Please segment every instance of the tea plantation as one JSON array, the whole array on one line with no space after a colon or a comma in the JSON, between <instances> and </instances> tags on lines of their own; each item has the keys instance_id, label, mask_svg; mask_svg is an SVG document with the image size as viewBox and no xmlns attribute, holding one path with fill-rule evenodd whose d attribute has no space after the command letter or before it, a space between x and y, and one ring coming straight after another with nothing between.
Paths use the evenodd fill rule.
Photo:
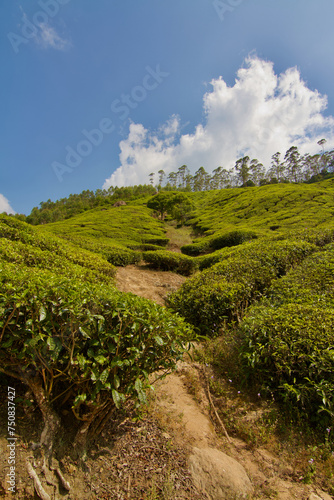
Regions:
<instances>
[{"instance_id":1,"label":"tea plantation","mask_svg":"<svg viewBox=\"0 0 334 500\"><path fill-rule=\"evenodd\" d=\"M149 375L156 370L171 370L193 340L201 336L226 339L227 351L215 363L233 365L235 374L246 387L262 385L261 392L273 395L284 411L303 416L315 429L334 427L334 291L334 178L314 184L279 184L188 193L187 214L181 217L182 205L175 212L193 231L193 243L183 246L180 253L167 250L166 226L174 215L156 213L146 205L150 198L136 200L125 206L100 206L57 222L33 226L6 215L0 216L0 312L0 371L28 385L40 407L45 421L44 445L50 450L55 432L61 422L59 408L71 409L78 420L77 448L84 447L86 437L100 429L105 418L129 398L141 402L145 401L145 389L149 387ZM167 297L167 309L145 299L117 291L113 281L117 267L143 262L148 266L189 276L181 288Z\"/></svg>"}]
</instances>

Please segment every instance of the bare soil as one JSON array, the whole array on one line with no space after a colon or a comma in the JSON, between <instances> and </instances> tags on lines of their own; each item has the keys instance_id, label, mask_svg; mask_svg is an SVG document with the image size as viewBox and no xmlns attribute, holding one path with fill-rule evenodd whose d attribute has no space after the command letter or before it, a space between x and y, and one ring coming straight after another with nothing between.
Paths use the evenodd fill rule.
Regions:
<instances>
[{"instance_id":1,"label":"bare soil","mask_svg":"<svg viewBox=\"0 0 334 500\"><path fill-rule=\"evenodd\" d=\"M138 266L133 265L118 268L116 278L117 288L123 292L131 292L139 296L150 299L161 305L165 304L164 298L170 293L176 290L182 285L186 278L173 272L163 272L150 269L148 265L142 264Z\"/></svg>"}]
</instances>

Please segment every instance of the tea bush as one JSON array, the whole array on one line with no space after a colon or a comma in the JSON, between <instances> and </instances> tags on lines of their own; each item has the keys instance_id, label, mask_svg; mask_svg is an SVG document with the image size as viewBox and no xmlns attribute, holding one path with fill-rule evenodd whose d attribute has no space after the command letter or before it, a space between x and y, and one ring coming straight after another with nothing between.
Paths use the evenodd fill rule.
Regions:
<instances>
[{"instance_id":1,"label":"tea bush","mask_svg":"<svg viewBox=\"0 0 334 500\"><path fill-rule=\"evenodd\" d=\"M261 382L265 389L272 392L276 399L280 400L285 408L291 413L297 408L309 421L326 427L334 423L334 349L333 342L334 320L334 309L323 308L312 305L289 303L279 307L261 306L254 307L250 310L240 326L239 333L241 337L241 358L243 362L243 368L249 379L250 384L254 381Z\"/></svg>"},{"instance_id":2,"label":"tea bush","mask_svg":"<svg viewBox=\"0 0 334 500\"><path fill-rule=\"evenodd\" d=\"M187 343L193 336L191 329L181 318L150 301L130 294L124 294L106 285L89 283L34 268L23 268L15 264L2 262L0 268L0 283L1 287L0 302L0 371L21 380L30 387L35 395L41 396L53 410L58 411L63 405L72 407L76 416L93 426L107 408L118 406L129 397L141 402L145 400L145 390L149 385L149 375L155 371L173 369L187 347Z\"/></svg>"},{"instance_id":3,"label":"tea bush","mask_svg":"<svg viewBox=\"0 0 334 500\"><path fill-rule=\"evenodd\" d=\"M149 263L153 267L165 271L173 271L180 274L187 276L194 272L197 267L195 260L190 257L174 252L163 250L165 251L148 251L143 253L143 258L145 262Z\"/></svg>"},{"instance_id":4,"label":"tea bush","mask_svg":"<svg viewBox=\"0 0 334 500\"><path fill-rule=\"evenodd\" d=\"M140 262L142 258L142 254L139 252L124 248L119 247L115 247L110 249L107 255L107 261L116 266L126 266L132 264L136 264Z\"/></svg>"},{"instance_id":5,"label":"tea bush","mask_svg":"<svg viewBox=\"0 0 334 500\"><path fill-rule=\"evenodd\" d=\"M93 281L97 280L108 283L115 274L115 268L99 255L96 255L86 250L79 248L51 235L38 233L36 229L23 222L17 220L7 216L1 216L0 221L0 259L30 267L35 267L52 270L75 277L84 278Z\"/></svg>"},{"instance_id":6,"label":"tea bush","mask_svg":"<svg viewBox=\"0 0 334 500\"><path fill-rule=\"evenodd\" d=\"M201 254L202 253L209 251L210 247L210 242L206 240L203 240L199 242L195 242L191 244L183 245L181 248L181 252L184 254L191 256L197 256Z\"/></svg>"},{"instance_id":7,"label":"tea bush","mask_svg":"<svg viewBox=\"0 0 334 500\"><path fill-rule=\"evenodd\" d=\"M226 247L231 247L239 245L245 242L245 241L249 241L258 237L258 235L254 231L236 230L231 232L220 234L222 235L216 236L210 240L210 248L215 250L220 249Z\"/></svg>"},{"instance_id":8,"label":"tea bush","mask_svg":"<svg viewBox=\"0 0 334 500\"><path fill-rule=\"evenodd\" d=\"M164 247L169 243L169 239L164 237L159 237L161 238L154 237L156 238L149 238L144 240L145 245L146 244L155 245L162 247Z\"/></svg>"},{"instance_id":9,"label":"tea bush","mask_svg":"<svg viewBox=\"0 0 334 500\"><path fill-rule=\"evenodd\" d=\"M219 263L187 280L178 291L168 296L168 306L183 315L187 320L210 335L215 332L226 322L239 321L242 317L247 307L253 302L260 299L268 289L275 278L284 274L292 267L298 264L308 255L316 250L315 245L302 241L263 241L243 245L236 251Z\"/></svg>"},{"instance_id":10,"label":"tea bush","mask_svg":"<svg viewBox=\"0 0 334 500\"><path fill-rule=\"evenodd\" d=\"M297 268L292 270L284 277L274 282L268 293L268 299L271 304L280 305L287 303L314 304L315 306L330 307L334 307L334 252L333 243L324 247L324 250L316 252L304 260Z\"/></svg>"}]
</instances>

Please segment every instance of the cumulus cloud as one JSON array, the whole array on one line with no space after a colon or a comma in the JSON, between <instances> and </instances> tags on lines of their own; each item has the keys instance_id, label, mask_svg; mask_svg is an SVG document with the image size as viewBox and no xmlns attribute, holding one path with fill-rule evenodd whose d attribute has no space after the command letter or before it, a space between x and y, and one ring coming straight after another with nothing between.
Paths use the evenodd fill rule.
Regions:
<instances>
[{"instance_id":1,"label":"cumulus cloud","mask_svg":"<svg viewBox=\"0 0 334 500\"><path fill-rule=\"evenodd\" d=\"M290 68L280 75L275 75L273 63L254 57L248 57L243 67L238 70L234 86L228 86L222 77L211 80L211 90L204 95L203 106L205 117L203 124L198 124L192 134L181 134L180 118L174 115L158 131L150 131L141 124L130 123L128 138L120 142L120 165L104 183L103 188L148 182L148 175L161 169L167 174L185 163L193 174L202 165L209 172L220 166L229 169L233 168L236 160L245 155L256 158L269 168L272 155L278 151L283 154L293 145L298 147L301 153L319 153L318 139L326 138L328 148L334 148L334 120L332 116L327 117L323 114L327 107L327 97L315 90L311 90L303 80L297 68Z\"/></svg>"},{"instance_id":2,"label":"cumulus cloud","mask_svg":"<svg viewBox=\"0 0 334 500\"><path fill-rule=\"evenodd\" d=\"M5 212L9 214L14 214L16 213L12 208L10 205L8 200L1 194L0 195L0 213Z\"/></svg>"}]
</instances>

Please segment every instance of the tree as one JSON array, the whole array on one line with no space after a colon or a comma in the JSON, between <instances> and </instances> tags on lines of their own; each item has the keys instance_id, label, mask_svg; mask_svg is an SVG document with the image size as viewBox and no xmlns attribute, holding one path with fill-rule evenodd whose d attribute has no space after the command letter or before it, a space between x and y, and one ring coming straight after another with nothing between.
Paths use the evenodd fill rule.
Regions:
<instances>
[{"instance_id":1,"label":"tree","mask_svg":"<svg viewBox=\"0 0 334 500\"><path fill-rule=\"evenodd\" d=\"M172 218L176 220L180 225L183 225L189 213L190 213L194 206L190 198L186 194L181 192L176 194L171 200L168 209L171 214Z\"/></svg>"},{"instance_id":2,"label":"tree","mask_svg":"<svg viewBox=\"0 0 334 500\"><path fill-rule=\"evenodd\" d=\"M167 178L172 187L176 188L177 180L177 174L175 172L171 172L169 173Z\"/></svg>"},{"instance_id":3,"label":"tree","mask_svg":"<svg viewBox=\"0 0 334 500\"><path fill-rule=\"evenodd\" d=\"M165 174L164 169L163 171L162 169L158 171L159 177L159 186L162 186L163 180L165 176Z\"/></svg>"},{"instance_id":4,"label":"tree","mask_svg":"<svg viewBox=\"0 0 334 500\"><path fill-rule=\"evenodd\" d=\"M284 177L284 173L285 169L284 165L281 161L281 154L280 152L276 152L272 157L271 167L268 172L270 179L275 178L278 182L282 181Z\"/></svg>"},{"instance_id":5,"label":"tree","mask_svg":"<svg viewBox=\"0 0 334 500\"><path fill-rule=\"evenodd\" d=\"M256 185L260 185L261 180L263 180L265 175L265 171L262 163L261 163L256 159L252 159L250 165L249 169L250 171L250 180Z\"/></svg>"},{"instance_id":6,"label":"tree","mask_svg":"<svg viewBox=\"0 0 334 500\"><path fill-rule=\"evenodd\" d=\"M155 173L153 172L149 174L150 179L150 183L153 187L154 181L154 179Z\"/></svg>"},{"instance_id":7,"label":"tree","mask_svg":"<svg viewBox=\"0 0 334 500\"><path fill-rule=\"evenodd\" d=\"M208 175L203 166L201 166L195 173L194 178L194 182L193 187L194 191L203 191L207 182Z\"/></svg>"},{"instance_id":8,"label":"tree","mask_svg":"<svg viewBox=\"0 0 334 500\"><path fill-rule=\"evenodd\" d=\"M147 207L152 209L159 213L161 220L164 220L166 213L170 214L172 218L183 224L185 220L186 216L192 209L193 205L189 197L185 193L179 192L168 192L164 191L159 193L150 199L147 204Z\"/></svg>"},{"instance_id":9,"label":"tree","mask_svg":"<svg viewBox=\"0 0 334 500\"><path fill-rule=\"evenodd\" d=\"M249 178L250 172L249 162L250 158L247 156L243 157L236 161L235 167L234 167L237 172L238 177L241 182L242 182L242 186L245 187L247 182Z\"/></svg>"},{"instance_id":10,"label":"tree","mask_svg":"<svg viewBox=\"0 0 334 500\"><path fill-rule=\"evenodd\" d=\"M182 165L181 168L180 166L177 173L179 181L179 187L184 188L185 186L185 181L186 177L189 172L188 168L186 165Z\"/></svg>"},{"instance_id":11,"label":"tree","mask_svg":"<svg viewBox=\"0 0 334 500\"><path fill-rule=\"evenodd\" d=\"M286 153L284 159L285 164L287 173L290 181L296 182L296 183L301 181L301 159L300 154L296 146L292 146Z\"/></svg>"}]
</instances>

